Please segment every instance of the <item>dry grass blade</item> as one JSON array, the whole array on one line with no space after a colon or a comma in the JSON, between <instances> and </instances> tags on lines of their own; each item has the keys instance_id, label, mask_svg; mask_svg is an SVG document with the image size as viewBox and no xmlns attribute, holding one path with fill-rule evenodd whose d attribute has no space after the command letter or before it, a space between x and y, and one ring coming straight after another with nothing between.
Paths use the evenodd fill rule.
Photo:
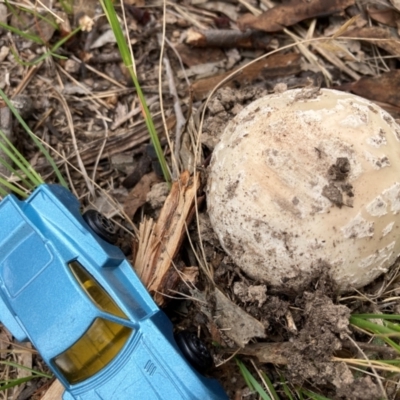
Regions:
<instances>
[{"instance_id":1,"label":"dry grass blade","mask_svg":"<svg viewBox=\"0 0 400 400\"><path fill-rule=\"evenodd\" d=\"M200 184L200 176L192 177L186 170L173 185L162 209L157 223L145 222L141 224L140 231L137 255L134 263L136 271L144 284L151 293L154 294L154 299L158 305L163 305L165 301L163 294L168 292L168 289L172 289L179 278L179 275L173 266L173 262L176 255L180 248L183 239L185 235L187 226L194 214L194 204Z\"/></svg>"}]
</instances>

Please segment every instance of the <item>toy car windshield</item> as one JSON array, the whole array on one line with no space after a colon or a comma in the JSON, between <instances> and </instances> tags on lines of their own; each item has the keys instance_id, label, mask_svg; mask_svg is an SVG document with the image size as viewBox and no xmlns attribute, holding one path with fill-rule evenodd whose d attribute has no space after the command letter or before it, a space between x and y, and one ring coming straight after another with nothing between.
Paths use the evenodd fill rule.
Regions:
<instances>
[{"instance_id":1,"label":"toy car windshield","mask_svg":"<svg viewBox=\"0 0 400 400\"><path fill-rule=\"evenodd\" d=\"M30 340L65 387L64 400L117 399L121 400L144 399L227 399L225 392L215 380L204 377L201 373L210 365L212 359L204 345L195 335L185 332L174 337L172 324L155 303L120 250L112 244L115 234L111 222L95 212L82 216L79 211L79 201L67 190L57 185L40 185L27 200L21 201L11 194L0 202L0 320L18 340Z\"/></svg>"}]
</instances>

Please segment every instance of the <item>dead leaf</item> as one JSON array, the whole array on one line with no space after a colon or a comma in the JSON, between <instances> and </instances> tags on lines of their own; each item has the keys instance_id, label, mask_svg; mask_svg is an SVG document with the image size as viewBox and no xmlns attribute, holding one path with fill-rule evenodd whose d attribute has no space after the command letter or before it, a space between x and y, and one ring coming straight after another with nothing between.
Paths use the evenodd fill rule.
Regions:
<instances>
[{"instance_id":1,"label":"dead leaf","mask_svg":"<svg viewBox=\"0 0 400 400\"><path fill-rule=\"evenodd\" d=\"M33 14L29 14L20 10L13 13L12 15L10 24L11 26L21 30L26 31L31 34L39 36L42 41L46 43L52 38L55 31L55 23L56 21L54 17L51 13L46 13L40 18ZM47 22L51 20L51 23Z\"/></svg>"},{"instance_id":2,"label":"dead leaf","mask_svg":"<svg viewBox=\"0 0 400 400\"><path fill-rule=\"evenodd\" d=\"M367 42L374 44L379 47L391 54L397 56L400 54L400 41L398 37L394 37L393 32L386 28L374 27L365 27L361 28L358 28L348 31L343 34L343 37L348 37L360 39L372 39ZM386 40L380 40L382 39L388 39ZM377 39L379 40L372 40Z\"/></svg>"},{"instance_id":3,"label":"dead leaf","mask_svg":"<svg viewBox=\"0 0 400 400\"><path fill-rule=\"evenodd\" d=\"M124 211L128 216L133 217L136 212L140 207L146 203L147 194L149 193L151 188L155 183L160 182L160 178L153 172L150 172L142 177L132 190L131 190L126 199L124 205Z\"/></svg>"},{"instance_id":4,"label":"dead leaf","mask_svg":"<svg viewBox=\"0 0 400 400\"><path fill-rule=\"evenodd\" d=\"M226 57L223 51L219 49L215 48L214 49L210 48L194 48L182 43L175 46L181 58L183 63L189 67L197 65L206 63L210 63L222 61L226 59Z\"/></svg>"},{"instance_id":5,"label":"dead leaf","mask_svg":"<svg viewBox=\"0 0 400 400\"><path fill-rule=\"evenodd\" d=\"M214 291L214 297L216 304L216 322L219 328L223 330L224 334L234 341L237 346L244 347L252 338L257 337L262 338L266 337L264 325L226 297L217 287Z\"/></svg>"},{"instance_id":6,"label":"dead leaf","mask_svg":"<svg viewBox=\"0 0 400 400\"><path fill-rule=\"evenodd\" d=\"M256 79L266 75L270 78L280 76L284 76L296 74L300 71L300 60L301 56L297 53L289 53L287 54L276 54L261 60L246 67L234 77L231 81L226 83L227 86L232 85L232 82L249 83ZM214 87L222 81L222 80L233 72L238 70L240 68L236 68L230 71L208 78L203 79L196 82L192 85L191 89L196 100L201 100L205 98Z\"/></svg>"},{"instance_id":7,"label":"dead leaf","mask_svg":"<svg viewBox=\"0 0 400 400\"><path fill-rule=\"evenodd\" d=\"M400 108L400 70L394 70L376 77L364 77L350 85L350 88L352 92L358 95L377 102L390 104Z\"/></svg>"},{"instance_id":8,"label":"dead leaf","mask_svg":"<svg viewBox=\"0 0 400 400\"><path fill-rule=\"evenodd\" d=\"M394 10L390 8L386 8L380 9L382 8L367 7L367 11L370 17L377 22L381 23L385 25L393 27L397 27L397 24L400 19L400 14L394 11Z\"/></svg>"},{"instance_id":9,"label":"dead leaf","mask_svg":"<svg viewBox=\"0 0 400 400\"><path fill-rule=\"evenodd\" d=\"M398 10L400 11L400 0L390 0L391 4Z\"/></svg>"},{"instance_id":10,"label":"dead leaf","mask_svg":"<svg viewBox=\"0 0 400 400\"><path fill-rule=\"evenodd\" d=\"M354 4L355 0L292 0L274 7L270 9L258 16L247 14L237 20L240 30L253 29L257 29L269 32L274 32L282 30L284 28L295 24L306 19L325 16L342 11L349 6Z\"/></svg>"}]
</instances>

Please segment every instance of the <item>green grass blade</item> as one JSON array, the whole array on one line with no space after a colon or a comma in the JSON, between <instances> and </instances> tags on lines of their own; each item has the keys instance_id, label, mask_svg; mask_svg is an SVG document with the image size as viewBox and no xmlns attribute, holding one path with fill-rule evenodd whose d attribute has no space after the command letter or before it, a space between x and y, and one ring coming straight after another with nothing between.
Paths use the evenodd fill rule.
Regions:
<instances>
[{"instance_id":1,"label":"green grass blade","mask_svg":"<svg viewBox=\"0 0 400 400\"><path fill-rule=\"evenodd\" d=\"M70 14L72 14L73 10L73 5L72 1L70 2L64 0L60 0L61 7L62 7L65 12L69 15Z\"/></svg>"},{"instance_id":2,"label":"green grass blade","mask_svg":"<svg viewBox=\"0 0 400 400\"><path fill-rule=\"evenodd\" d=\"M2 90L0 88L0 96L5 102L24 129L29 135L45 157L50 164L58 179L60 184L68 189L68 186L66 182L58 168L53 159L40 141L33 133L27 125L13 105ZM39 178L42 182L42 180L38 174L36 174Z\"/></svg>"},{"instance_id":3,"label":"green grass blade","mask_svg":"<svg viewBox=\"0 0 400 400\"><path fill-rule=\"evenodd\" d=\"M27 194L22 190L16 186L4 179L5 178L0 177L0 185L1 185L8 188L23 198L27 198ZM3 197L9 194L3 189L1 189L1 193Z\"/></svg>"},{"instance_id":4,"label":"green grass blade","mask_svg":"<svg viewBox=\"0 0 400 400\"><path fill-rule=\"evenodd\" d=\"M29 40L41 45L45 44L41 38L36 35L24 32L23 31L19 29L6 24L2 22L0 22L0 27L4 28L4 29L9 31L22 37Z\"/></svg>"},{"instance_id":5,"label":"green grass blade","mask_svg":"<svg viewBox=\"0 0 400 400\"><path fill-rule=\"evenodd\" d=\"M239 359L235 358L237 364L239 368L241 373L244 378L250 389L254 389L261 397L264 400L271 400L270 396L266 393L262 386L259 383L253 376L247 368ZM251 385L248 384L249 381Z\"/></svg>"},{"instance_id":6,"label":"green grass blade","mask_svg":"<svg viewBox=\"0 0 400 400\"><path fill-rule=\"evenodd\" d=\"M9 193L0 186L0 195L2 198L6 197Z\"/></svg>"},{"instance_id":7,"label":"green grass blade","mask_svg":"<svg viewBox=\"0 0 400 400\"><path fill-rule=\"evenodd\" d=\"M0 391L3 391L20 385L31 380L40 377L38 376L32 375L30 376L21 378L17 378L12 380L1 382L0 383Z\"/></svg>"},{"instance_id":8,"label":"green grass blade","mask_svg":"<svg viewBox=\"0 0 400 400\"><path fill-rule=\"evenodd\" d=\"M147 128L158 159L160 163L164 178L169 185L171 185L171 177L169 171L160 143L153 121L140 85L138 81L132 65L131 55L121 27L117 17L115 9L112 0L99 0L107 17L115 36L122 59L130 74L136 90L142 109L142 113L144 117Z\"/></svg>"},{"instance_id":9,"label":"green grass blade","mask_svg":"<svg viewBox=\"0 0 400 400\"><path fill-rule=\"evenodd\" d=\"M385 321L385 326L394 331L399 332L400 332L400 325L398 324L393 323Z\"/></svg>"},{"instance_id":10,"label":"green grass blade","mask_svg":"<svg viewBox=\"0 0 400 400\"><path fill-rule=\"evenodd\" d=\"M55 44L52 48L37 58L32 61L23 61L15 51L11 48L10 50L13 55L18 63L21 65L26 66L33 66L38 64L45 60L47 58L51 56L60 59L67 59L67 57L60 55L56 54L55 51L56 51L67 41L78 32L82 29L79 27L77 28Z\"/></svg>"},{"instance_id":11,"label":"green grass blade","mask_svg":"<svg viewBox=\"0 0 400 400\"><path fill-rule=\"evenodd\" d=\"M268 387L269 391L273 398L273 400L280 400L278 395L271 381L267 375L262 371L261 373L264 380Z\"/></svg>"},{"instance_id":12,"label":"green grass blade","mask_svg":"<svg viewBox=\"0 0 400 400\"><path fill-rule=\"evenodd\" d=\"M301 389L301 392L308 396L310 398L314 400L330 400L330 399L324 396L318 394L309 390L305 389Z\"/></svg>"},{"instance_id":13,"label":"green grass blade","mask_svg":"<svg viewBox=\"0 0 400 400\"><path fill-rule=\"evenodd\" d=\"M387 336L395 334L400 337L399 332L394 331L389 328L385 326L378 325L370 321L352 316L350 318L350 323L355 326L368 331L376 335L377 335L394 349L400 353L400 346Z\"/></svg>"},{"instance_id":14,"label":"green grass blade","mask_svg":"<svg viewBox=\"0 0 400 400\"><path fill-rule=\"evenodd\" d=\"M35 188L35 185L33 184L23 176L16 170L14 169L12 165L11 165L6 161L0 157L0 164L2 164L10 173L18 178L27 188L31 190Z\"/></svg>"},{"instance_id":15,"label":"green grass blade","mask_svg":"<svg viewBox=\"0 0 400 400\"><path fill-rule=\"evenodd\" d=\"M363 319L373 319L392 320L396 320L400 321L400 315L396 314L352 314L352 317Z\"/></svg>"},{"instance_id":16,"label":"green grass blade","mask_svg":"<svg viewBox=\"0 0 400 400\"><path fill-rule=\"evenodd\" d=\"M42 15L38 12L36 10L32 10L24 7L20 7L19 9L24 12L28 14L30 14L36 18L40 19L45 22L51 26L55 29L58 29L58 24L55 22L54 17L52 14L48 13L47 15L50 15L52 19L48 18L48 16Z\"/></svg>"},{"instance_id":17,"label":"green grass blade","mask_svg":"<svg viewBox=\"0 0 400 400\"><path fill-rule=\"evenodd\" d=\"M286 381L282 375L280 375L280 379L284 392L288 398L290 400L294 400L294 399L290 390L286 382Z\"/></svg>"},{"instance_id":18,"label":"green grass blade","mask_svg":"<svg viewBox=\"0 0 400 400\"><path fill-rule=\"evenodd\" d=\"M18 167L35 186L43 182L40 176L35 172L27 161L10 142L4 133L0 129L0 135L1 139L6 143L0 142L0 150L8 156Z\"/></svg>"},{"instance_id":19,"label":"green grass blade","mask_svg":"<svg viewBox=\"0 0 400 400\"><path fill-rule=\"evenodd\" d=\"M37 376L51 379L52 377L53 379L53 375L30 368L19 364L14 362L8 361L0 361L0 365L7 365L15 368L22 369L28 371Z\"/></svg>"}]
</instances>

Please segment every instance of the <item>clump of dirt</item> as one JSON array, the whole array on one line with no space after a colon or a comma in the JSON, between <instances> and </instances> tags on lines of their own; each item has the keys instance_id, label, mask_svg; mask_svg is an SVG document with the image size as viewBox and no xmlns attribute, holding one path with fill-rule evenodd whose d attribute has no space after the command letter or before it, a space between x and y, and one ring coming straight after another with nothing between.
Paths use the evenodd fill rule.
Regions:
<instances>
[{"instance_id":1,"label":"clump of dirt","mask_svg":"<svg viewBox=\"0 0 400 400\"><path fill-rule=\"evenodd\" d=\"M349 175L351 167L349 161L347 157L339 157L334 164L329 167L327 175L329 181L329 185L325 185L322 192L322 195L330 200L334 204L340 208L343 204L351 208L353 206L354 198L353 186L346 181Z\"/></svg>"},{"instance_id":2,"label":"clump of dirt","mask_svg":"<svg viewBox=\"0 0 400 400\"><path fill-rule=\"evenodd\" d=\"M350 314L350 310L346 306L334 304L331 298L324 294L323 289L319 289L313 293L309 292L305 292L296 304L303 309L304 324L298 335L291 340L293 345L292 351L285 354L288 360L287 373L291 380L295 383L301 385L307 380L312 380L312 382L318 385L325 385L331 382L338 387L346 382L351 383L353 382L351 373L346 366L332 362L331 359L335 352L342 348L342 341L350 332L348 327Z\"/></svg>"}]
</instances>

